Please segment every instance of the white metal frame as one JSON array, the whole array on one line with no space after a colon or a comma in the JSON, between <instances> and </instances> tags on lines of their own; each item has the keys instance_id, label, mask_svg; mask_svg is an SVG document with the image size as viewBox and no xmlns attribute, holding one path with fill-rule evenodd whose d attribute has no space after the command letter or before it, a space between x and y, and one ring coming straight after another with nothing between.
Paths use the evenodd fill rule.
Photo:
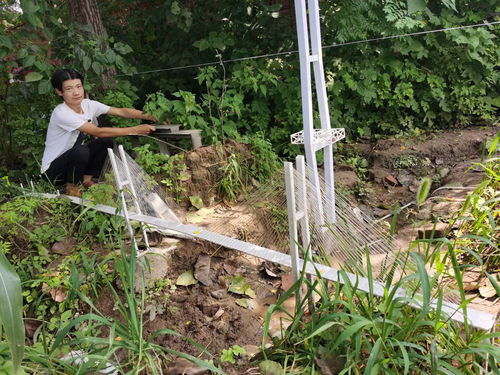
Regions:
<instances>
[{"instance_id":1,"label":"white metal frame","mask_svg":"<svg viewBox=\"0 0 500 375\"><path fill-rule=\"evenodd\" d=\"M287 203L291 252L290 253L292 269L292 275L295 282L299 279L301 270L299 269L301 258L298 250L299 244L305 252L306 250L310 255L312 251L310 247L310 236L307 201L307 187L306 170L304 156L300 155L296 158L296 174L292 163L288 162L284 162L285 170L285 182ZM308 290L309 311L313 310L314 303L313 299L312 290ZM299 227L300 229L302 243L299 242L298 231ZM305 275L311 283L313 277L309 274ZM297 296L300 300L300 289ZM304 261L309 261L310 257Z\"/></svg>"},{"instance_id":2,"label":"white metal frame","mask_svg":"<svg viewBox=\"0 0 500 375\"><path fill-rule=\"evenodd\" d=\"M311 180L314 186L316 204L318 211L319 226L323 224L324 210L322 200L316 156L316 151L323 150L325 175L324 177L326 184L325 188L326 202L331 202L331 206L326 207L326 216L331 223L336 221L335 210L334 176L333 143L341 139L336 135L346 136L342 129L334 129L333 136L328 139L331 129L330 119L323 66L321 39L318 0L295 0L295 9L300 61L301 90L303 119L303 131L292 136L292 141L301 139L304 146L307 163L312 172ZM314 128L313 117L312 83L311 76L311 64L312 64L322 132L320 136ZM326 134L327 138L322 137Z\"/></svg>"},{"instance_id":3,"label":"white metal frame","mask_svg":"<svg viewBox=\"0 0 500 375\"><path fill-rule=\"evenodd\" d=\"M134 232L132 227L124 193L124 189L128 189L132 197L133 202L137 212L137 214L142 215L133 184L125 153L122 145L118 146L120 158L125 170L126 178L123 180L120 175L120 171L117 165L116 157L112 148L108 148L108 154L115 178L117 188L119 192L122 207L123 215L127 224L127 226L132 243L135 248L137 256L139 254L139 250L135 238ZM141 221L141 226L144 240L147 250L150 250L148 237L143 223Z\"/></svg>"}]
</instances>

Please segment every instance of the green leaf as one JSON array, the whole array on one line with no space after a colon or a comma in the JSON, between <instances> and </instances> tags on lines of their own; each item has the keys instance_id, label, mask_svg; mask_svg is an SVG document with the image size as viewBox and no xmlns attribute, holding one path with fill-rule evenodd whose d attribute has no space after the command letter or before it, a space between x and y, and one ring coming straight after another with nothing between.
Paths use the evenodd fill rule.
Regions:
<instances>
[{"instance_id":1,"label":"green leaf","mask_svg":"<svg viewBox=\"0 0 500 375\"><path fill-rule=\"evenodd\" d=\"M119 42L118 42L114 44L114 49L123 55L127 54L133 51L133 50L129 45Z\"/></svg>"},{"instance_id":2,"label":"green leaf","mask_svg":"<svg viewBox=\"0 0 500 375\"><path fill-rule=\"evenodd\" d=\"M495 278L493 275L487 273L486 275L496 292L498 297L500 297L500 287L499 283Z\"/></svg>"},{"instance_id":3,"label":"green leaf","mask_svg":"<svg viewBox=\"0 0 500 375\"><path fill-rule=\"evenodd\" d=\"M49 93L52 89L52 87L50 81L46 80L43 80L39 82L38 89L38 93L42 95Z\"/></svg>"},{"instance_id":4,"label":"green leaf","mask_svg":"<svg viewBox=\"0 0 500 375\"><path fill-rule=\"evenodd\" d=\"M198 210L205 206L204 205L203 201L201 197L197 195L193 196L191 196L189 197L190 203L191 203L193 207L197 208Z\"/></svg>"},{"instance_id":5,"label":"green leaf","mask_svg":"<svg viewBox=\"0 0 500 375\"><path fill-rule=\"evenodd\" d=\"M223 349L222 352L221 358L221 362L229 362L234 364L236 363L233 352L232 353L231 349Z\"/></svg>"},{"instance_id":6,"label":"green leaf","mask_svg":"<svg viewBox=\"0 0 500 375\"><path fill-rule=\"evenodd\" d=\"M3 46L9 48L7 49L11 49L13 48L13 44L11 38L7 36L3 35L0 35L0 46Z\"/></svg>"},{"instance_id":7,"label":"green leaf","mask_svg":"<svg viewBox=\"0 0 500 375\"><path fill-rule=\"evenodd\" d=\"M195 279L192 270L189 270L183 273L177 278L176 285L183 286L189 286L198 283L198 280Z\"/></svg>"},{"instance_id":8,"label":"green leaf","mask_svg":"<svg viewBox=\"0 0 500 375\"><path fill-rule=\"evenodd\" d=\"M243 277L239 275L233 278L231 284L228 289L229 292L232 292L238 294L246 295L252 298L256 297L255 293L250 287Z\"/></svg>"},{"instance_id":9,"label":"green leaf","mask_svg":"<svg viewBox=\"0 0 500 375\"><path fill-rule=\"evenodd\" d=\"M426 9L426 4L424 0L407 0L408 10L409 13L412 14L416 12L422 11Z\"/></svg>"},{"instance_id":10,"label":"green leaf","mask_svg":"<svg viewBox=\"0 0 500 375\"><path fill-rule=\"evenodd\" d=\"M25 82L29 83L30 82L35 82L40 80L43 78L42 74L41 74L37 72L31 72L25 76Z\"/></svg>"},{"instance_id":11,"label":"green leaf","mask_svg":"<svg viewBox=\"0 0 500 375\"><path fill-rule=\"evenodd\" d=\"M97 75L98 73L98 75L102 73L102 66L101 64L97 62L94 62L91 64L92 68Z\"/></svg>"},{"instance_id":12,"label":"green leaf","mask_svg":"<svg viewBox=\"0 0 500 375\"><path fill-rule=\"evenodd\" d=\"M25 334L22 311L23 307L21 283L19 277L12 266L7 259L3 251L0 251L0 321L4 328L11 353L14 370L14 374L17 373L24 354L24 346Z\"/></svg>"},{"instance_id":13,"label":"green leaf","mask_svg":"<svg viewBox=\"0 0 500 375\"><path fill-rule=\"evenodd\" d=\"M83 66L85 71L87 71L90 67L92 62L90 58L89 57L85 55L83 58Z\"/></svg>"},{"instance_id":14,"label":"green leaf","mask_svg":"<svg viewBox=\"0 0 500 375\"><path fill-rule=\"evenodd\" d=\"M36 57L32 55L27 55L23 60L22 64L25 68L30 67L35 63Z\"/></svg>"},{"instance_id":15,"label":"green leaf","mask_svg":"<svg viewBox=\"0 0 500 375\"><path fill-rule=\"evenodd\" d=\"M281 365L281 364L278 363L274 361L268 360L266 360L259 363L259 368L262 374L263 375L284 375L284 371Z\"/></svg>"},{"instance_id":16,"label":"green leaf","mask_svg":"<svg viewBox=\"0 0 500 375\"><path fill-rule=\"evenodd\" d=\"M24 14L32 14L36 12L40 9L40 7L36 5L34 1L29 0L25 0L21 2L22 9Z\"/></svg>"},{"instance_id":17,"label":"green leaf","mask_svg":"<svg viewBox=\"0 0 500 375\"><path fill-rule=\"evenodd\" d=\"M111 64L115 63L117 54L112 50L108 49L105 54L106 59L109 64Z\"/></svg>"},{"instance_id":18,"label":"green leaf","mask_svg":"<svg viewBox=\"0 0 500 375\"><path fill-rule=\"evenodd\" d=\"M420 206L426 199L429 193L432 182L430 178L426 177L424 178L423 178L417 192L416 202L417 206Z\"/></svg>"},{"instance_id":19,"label":"green leaf","mask_svg":"<svg viewBox=\"0 0 500 375\"><path fill-rule=\"evenodd\" d=\"M210 47L210 43L206 39L202 39L202 40L197 41L193 43L193 46L197 48L201 51L208 49Z\"/></svg>"},{"instance_id":20,"label":"green leaf","mask_svg":"<svg viewBox=\"0 0 500 375\"><path fill-rule=\"evenodd\" d=\"M442 0L443 5L448 8L454 10L456 12L458 12L456 7L455 0Z\"/></svg>"},{"instance_id":21,"label":"green leaf","mask_svg":"<svg viewBox=\"0 0 500 375\"><path fill-rule=\"evenodd\" d=\"M367 362L366 367L364 373L365 375L369 375L373 372L376 361L379 354L380 348L382 344L382 339L383 338L379 337L376 342L373 348L372 348L370 356ZM377 373L376 370L375 373Z\"/></svg>"},{"instance_id":22,"label":"green leaf","mask_svg":"<svg viewBox=\"0 0 500 375\"><path fill-rule=\"evenodd\" d=\"M39 17L38 17L33 14L26 14L25 16L27 20L32 26L36 28L39 27L43 27L43 23L41 21Z\"/></svg>"},{"instance_id":23,"label":"green leaf","mask_svg":"<svg viewBox=\"0 0 500 375\"><path fill-rule=\"evenodd\" d=\"M250 308L249 299L245 298L239 298L241 299L236 299L235 302L237 305L247 309Z\"/></svg>"}]
</instances>

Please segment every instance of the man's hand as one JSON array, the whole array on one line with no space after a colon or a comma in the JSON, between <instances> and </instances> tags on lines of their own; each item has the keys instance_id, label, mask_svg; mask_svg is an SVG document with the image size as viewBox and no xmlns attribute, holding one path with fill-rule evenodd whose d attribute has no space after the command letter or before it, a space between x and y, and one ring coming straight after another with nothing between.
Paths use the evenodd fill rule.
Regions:
<instances>
[{"instance_id":1,"label":"man's hand","mask_svg":"<svg viewBox=\"0 0 500 375\"><path fill-rule=\"evenodd\" d=\"M145 114L143 118L144 120L151 121L156 123L158 122L157 118L152 115L146 114Z\"/></svg>"},{"instance_id":2,"label":"man's hand","mask_svg":"<svg viewBox=\"0 0 500 375\"><path fill-rule=\"evenodd\" d=\"M136 132L134 133L137 135L147 135L155 131L156 129L154 126L145 124L142 124L135 127L134 127Z\"/></svg>"}]
</instances>

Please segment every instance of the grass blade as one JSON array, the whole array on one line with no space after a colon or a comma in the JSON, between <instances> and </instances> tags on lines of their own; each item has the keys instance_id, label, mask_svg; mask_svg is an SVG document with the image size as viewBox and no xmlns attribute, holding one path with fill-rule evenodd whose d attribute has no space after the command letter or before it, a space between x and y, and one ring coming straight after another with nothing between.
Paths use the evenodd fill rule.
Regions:
<instances>
[{"instance_id":1,"label":"grass blade","mask_svg":"<svg viewBox=\"0 0 500 375\"><path fill-rule=\"evenodd\" d=\"M373 371L379 354L380 348L382 344L382 338L379 337L375 343L372 350L367 362L366 369L365 367L364 375L369 375L373 373L374 372L375 374L378 373Z\"/></svg>"},{"instance_id":2,"label":"grass blade","mask_svg":"<svg viewBox=\"0 0 500 375\"><path fill-rule=\"evenodd\" d=\"M22 311L23 307L21 283L18 275L7 259L1 247L0 248L0 322L4 328L11 353L14 370L15 375L17 373L24 354L24 346L25 334Z\"/></svg>"}]
</instances>

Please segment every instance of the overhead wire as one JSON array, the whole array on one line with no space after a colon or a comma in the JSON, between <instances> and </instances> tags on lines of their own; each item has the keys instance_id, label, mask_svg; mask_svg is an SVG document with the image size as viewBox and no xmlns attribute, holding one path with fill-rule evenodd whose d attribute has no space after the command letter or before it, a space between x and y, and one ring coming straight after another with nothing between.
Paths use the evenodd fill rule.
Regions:
<instances>
[{"instance_id":1,"label":"overhead wire","mask_svg":"<svg viewBox=\"0 0 500 375\"><path fill-rule=\"evenodd\" d=\"M500 21L492 21L494 22L489 22L445 28L401 34L380 37L354 41L330 44L322 47L323 50L327 49L359 44L406 37L424 35L434 33L451 31L488 26L492 26L500 24ZM117 77L122 76L130 76L155 73L201 67L217 65L236 62L281 56L295 54L299 52L298 50L290 50L281 52L230 59L216 61L182 66L149 70L125 74L118 74Z\"/></svg>"}]
</instances>

